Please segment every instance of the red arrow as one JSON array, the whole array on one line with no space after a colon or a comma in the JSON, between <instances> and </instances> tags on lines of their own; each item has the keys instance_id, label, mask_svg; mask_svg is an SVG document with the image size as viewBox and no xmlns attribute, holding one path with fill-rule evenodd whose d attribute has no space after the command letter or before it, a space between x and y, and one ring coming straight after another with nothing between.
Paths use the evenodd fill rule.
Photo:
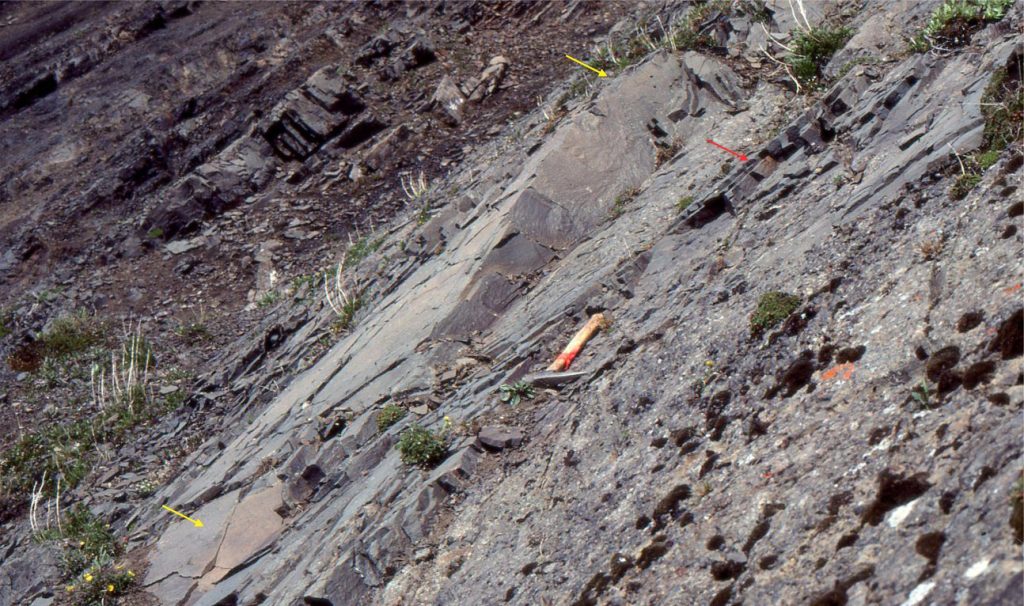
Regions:
<instances>
[{"instance_id":1,"label":"red arrow","mask_svg":"<svg viewBox=\"0 0 1024 606\"><path fill-rule=\"evenodd\" d=\"M742 162L748 161L748 157L744 154L738 153L719 144L710 139L706 139L706 142L715 146L735 156Z\"/></svg>"}]
</instances>

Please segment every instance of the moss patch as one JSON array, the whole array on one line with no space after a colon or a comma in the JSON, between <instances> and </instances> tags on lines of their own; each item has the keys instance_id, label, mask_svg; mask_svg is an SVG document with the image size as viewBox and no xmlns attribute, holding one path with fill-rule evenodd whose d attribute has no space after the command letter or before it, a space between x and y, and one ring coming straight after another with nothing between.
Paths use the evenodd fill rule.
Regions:
<instances>
[{"instance_id":1,"label":"moss patch","mask_svg":"<svg viewBox=\"0 0 1024 606\"><path fill-rule=\"evenodd\" d=\"M791 315L799 306L801 302L800 297L778 291L771 291L762 295L755 310L750 319L750 325L751 333L756 336L777 325Z\"/></svg>"}]
</instances>

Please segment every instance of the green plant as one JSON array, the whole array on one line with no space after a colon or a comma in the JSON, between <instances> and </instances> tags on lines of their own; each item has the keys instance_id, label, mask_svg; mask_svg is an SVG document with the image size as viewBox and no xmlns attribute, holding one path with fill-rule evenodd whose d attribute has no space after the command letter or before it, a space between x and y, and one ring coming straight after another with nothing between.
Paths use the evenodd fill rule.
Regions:
<instances>
[{"instance_id":1,"label":"green plant","mask_svg":"<svg viewBox=\"0 0 1024 606\"><path fill-rule=\"evenodd\" d=\"M37 336L41 344L44 357L61 359L76 353L84 351L91 347L102 343L106 339L107 328L106 324L82 310L73 314L61 317L53 321L45 332Z\"/></svg>"},{"instance_id":2,"label":"green plant","mask_svg":"<svg viewBox=\"0 0 1024 606\"><path fill-rule=\"evenodd\" d=\"M420 205L416 215L416 222L419 227L427 223L431 217L431 213L432 209L429 200Z\"/></svg>"},{"instance_id":3,"label":"green plant","mask_svg":"<svg viewBox=\"0 0 1024 606\"><path fill-rule=\"evenodd\" d=\"M532 385L525 381L519 381L513 384L504 384L499 387L500 400L512 406L518 405L522 399L532 399L535 395L535 391Z\"/></svg>"},{"instance_id":4,"label":"green plant","mask_svg":"<svg viewBox=\"0 0 1024 606\"><path fill-rule=\"evenodd\" d=\"M74 577L85 572L92 562L117 556L119 552L118 545L108 526L100 520L85 506L78 504L69 511L59 526L49 528L36 533L36 539L40 541L61 541L65 549L63 564L65 574L70 577Z\"/></svg>"},{"instance_id":5,"label":"green plant","mask_svg":"<svg viewBox=\"0 0 1024 606\"><path fill-rule=\"evenodd\" d=\"M0 308L0 340L11 334L12 330L11 326L13 323L13 317L9 309L4 308Z\"/></svg>"},{"instance_id":6,"label":"green plant","mask_svg":"<svg viewBox=\"0 0 1024 606\"><path fill-rule=\"evenodd\" d=\"M157 239L162 237L165 233L163 229L159 227L154 227L147 232L147 237L151 239Z\"/></svg>"},{"instance_id":7,"label":"green plant","mask_svg":"<svg viewBox=\"0 0 1024 606\"><path fill-rule=\"evenodd\" d=\"M97 445L107 443L117 446L127 441L135 428L155 418L161 411L150 395L147 383L152 356L147 343L140 332L127 335L119 356L111 355L109 369L93 363L89 376L94 407L85 418L66 423L47 424L19 436L0 456L0 496L26 492L46 477L60 478L64 487L73 488L86 476L97 456Z\"/></svg>"},{"instance_id":8,"label":"green plant","mask_svg":"<svg viewBox=\"0 0 1024 606\"><path fill-rule=\"evenodd\" d=\"M681 213L687 209L692 204L694 200L694 196L688 195L680 198L676 203L676 207L677 211Z\"/></svg>"},{"instance_id":9,"label":"green plant","mask_svg":"<svg viewBox=\"0 0 1024 606\"><path fill-rule=\"evenodd\" d=\"M304 290L307 294L319 287L320 282L323 278L323 272L313 272L315 273L301 275L293 278L289 290L290 296L295 296Z\"/></svg>"},{"instance_id":10,"label":"green plant","mask_svg":"<svg viewBox=\"0 0 1024 606\"><path fill-rule=\"evenodd\" d=\"M695 50L701 48L709 48L715 45L713 38L709 35L706 21L716 12L731 13L732 2L728 0L713 0L690 7L670 28L669 45L673 50Z\"/></svg>"},{"instance_id":11,"label":"green plant","mask_svg":"<svg viewBox=\"0 0 1024 606\"><path fill-rule=\"evenodd\" d=\"M208 339L211 335L204 321L200 318L194 318L185 321L174 329L174 333L190 345Z\"/></svg>"},{"instance_id":12,"label":"green plant","mask_svg":"<svg viewBox=\"0 0 1024 606\"><path fill-rule=\"evenodd\" d=\"M426 467L435 465L445 458L447 454L447 429L440 432L434 432L416 424L403 431L398 443L398 447L402 462L408 465L415 465ZM446 429L451 425L446 422Z\"/></svg>"},{"instance_id":13,"label":"green plant","mask_svg":"<svg viewBox=\"0 0 1024 606\"><path fill-rule=\"evenodd\" d=\"M927 382L922 380L919 384L912 389L911 394L911 398L920 404L922 408L931 408L932 393L929 388Z\"/></svg>"},{"instance_id":14,"label":"green plant","mask_svg":"<svg viewBox=\"0 0 1024 606\"><path fill-rule=\"evenodd\" d=\"M840 189L844 185L846 181L846 176L842 174L837 174L833 179L833 184L836 189Z\"/></svg>"},{"instance_id":15,"label":"green plant","mask_svg":"<svg viewBox=\"0 0 1024 606\"><path fill-rule=\"evenodd\" d=\"M766 0L739 0L738 7L740 11L750 17L751 21L766 25L770 25L773 15L772 11L768 8Z\"/></svg>"},{"instance_id":16,"label":"green plant","mask_svg":"<svg viewBox=\"0 0 1024 606\"><path fill-rule=\"evenodd\" d=\"M378 414L377 421L378 431L382 433L406 416L407 412L405 408L392 403L389 403L383 407Z\"/></svg>"},{"instance_id":17,"label":"green plant","mask_svg":"<svg viewBox=\"0 0 1024 606\"><path fill-rule=\"evenodd\" d=\"M136 483L134 487L135 491L139 497L144 498L148 497L154 494L158 488L158 485L152 480L147 478Z\"/></svg>"},{"instance_id":18,"label":"green plant","mask_svg":"<svg viewBox=\"0 0 1024 606\"><path fill-rule=\"evenodd\" d=\"M791 315L800 305L801 299L797 296L778 291L772 291L763 294L760 298L757 307L751 316L750 321L751 333L756 336L777 325Z\"/></svg>"},{"instance_id":19,"label":"green plant","mask_svg":"<svg viewBox=\"0 0 1024 606\"><path fill-rule=\"evenodd\" d=\"M350 244L345 254L343 262L343 268L346 269L355 266L370 254L378 249L383 243L385 239L383 237L372 240L369 236L365 236Z\"/></svg>"},{"instance_id":20,"label":"green plant","mask_svg":"<svg viewBox=\"0 0 1024 606\"><path fill-rule=\"evenodd\" d=\"M279 292L274 290L270 290L263 295L257 300L257 307L261 309L271 306L278 302L281 296Z\"/></svg>"},{"instance_id":21,"label":"green plant","mask_svg":"<svg viewBox=\"0 0 1024 606\"><path fill-rule=\"evenodd\" d=\"M349 300L341 305L336 318L331 324L331 328L333 332L338 333L344 332L350 328L356 313L362 308L362 299L358 297Z\"/></svg>"},{"instance_id":22,"label":"green plant","mask_svg":"<svg viewBox=\"0 0 1024 606\"><path fill-rule=\"evenodd\" d=\"M613 220L624 214L627 204L637 196L639 192L639 188L633 187L619 194L615 199L609 211L610 216Z\"/></svg>"},{"instance_id":23,"label":"green plant","mask_svg":"<svg viewBox=\"0 0 1024 606\"><path fill-rule=\"evenodd\" d=\"M784 60L789 67L791 73L801 87L811 90L820 86L821 80L821 71L831 58L833 54L844 46L854 32L847 27L816 27L805 30L799 30L789 45L790 54Z\"/></svg>"},{"instance_id":24,"label":"green plant","mask_svg":"<svg viewBox=\"0 0 1024 606\"><path fill-rule=\"evenodd\" d=\"M966 173L957 177L949 193L950 198L954 200L961 200L966 197L969 192L981 181L981 175L974 173Z\"/></svg>"},{"instance_id":25,"label":"green plant","mask_svg":"<svg viewBox=\"0 0 1024 606\"><path fill-rule=\"evenodd\" d=\"M166 395L163 401L163 412L171 412L178 409L186 403L188 399L188 394L182 390L178 390Z\"/></svg>"},{"instance_id":26,"label":"green plant","mask_svg":"<svg viewBox=\"0 0 1024 606\"><path fill-rule=\"evenodd\" d=\"M65 590L71 599L73 604L80 606L102 606L115 603L109 600L126 594L136 581L134 572L113 564L113 559L106 559L97 562L79 577L77 585L71 582L65 586Z\"/></svg>"},{"instance_id":27,"label":"green plant","mask_svg":"<svg viewBox=\"0 0 1024 606\"><path fill-rule=\"evenodd\" d=\"M62 291L61 287L57 286L49 289L42 289L31 294L34 301L41 304L50 302L56 299Z\"/></svg>"},{"instance_id":28,"label":"green plant","mask_svg":"<svg viewBox=\"0 0 1024 606\"><path fill-rule=\"evenodd\" d=\"M87 606L107 604L109 599L122 595L135 583L135 573L115 564L115 558L121 554L121 549L109 527L96 517L85 506L77 505L58 526L36 533L35 540L57 543L61 549L61 561L65 584L65 591L73 604Z\"/></svg>"},{"instance_id":29,"label":"green plant","mask_svg":"<svg viewBox=\"0 0 1024 606\"><path fill-rule=\"evenodd\" d=\"M985 124L983 133L984 141L983 147L989 151L1001 151L1016 141L1020 141L1024 132L1024 90L1019 62L1017 71L1012 70L1012 64L994 74L982 95L981 109Z\"/></svg>"},{"instance_id":30,"label":"green plant","mask_svg":"<svg viewBox=\"0 0 1024 606\"><path fill-rule=\"evenodd\" d=\"M1024 88L1021 84L1022 74L1013 72L1010 68L995 73L982 95L981 109L985 121L982 146L976 151L962 155L954 151L959 164L960 171L948 193L953 200L961 200L975 187L980 183L984 171L997 163L1001 152L1013 142L1019 140L1024 133Z\"/></svg>"},{"instance_id":31,"label":"green plant","mask_svg":"<svg viewBox=\"0 0 1024 606\"><path fill-rule=\"evenodd\" d=\"M981 153L976 156L976 160L980 169L983 171L996 164L999 158L1000 152L994 148Z\"/></svg>"},{"instance_id":32,"label":"green plant","mask_svg":"<svg viewBox=\"0 0 1024 606\"><path fill-rule=\"evenodd\" d=\"M719 374L717 370L715 370L715 364L713 360L706 360L704 364L705 369L703 377L692 385L694 392L697 396L701 396L706 388L718 378Z\"/></svg>"},{"instance_id":33,"label":"green plant","mask_svg":"<svg viewBox=\"0 0 1024 606\"><path fill-rule=\"evenodd\" d=\"M910 40L909 47L912 52L925 52L933 48L949 49L962 46L968 43L972 34L978 30L987 22L1000 21L1004 16L1014 0L946 0L934 12L924 28Z\"/></svg>"}]
</instances>

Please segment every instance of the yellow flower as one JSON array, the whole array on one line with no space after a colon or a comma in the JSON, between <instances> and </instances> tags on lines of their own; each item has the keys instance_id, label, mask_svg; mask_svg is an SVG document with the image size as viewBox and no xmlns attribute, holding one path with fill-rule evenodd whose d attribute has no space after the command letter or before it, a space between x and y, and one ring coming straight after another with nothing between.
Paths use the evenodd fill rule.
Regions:
<instances>
[{"instance_id":1,"label":"yellow flower","mask_svg":"<svg viewBox=\"0 0 1024 606\"><path fill-rule=\"evenodd\" d=\"M66 591L69 593L74 591L74 585L67 585L66 587Z\"/></svg>"},{"instance_id":2,"label":"yellow flower","mask_svg":"<svg viewBox=\"0 0 1024 606\"><path fill-rule=\"evenodd\" d=\"M88 573L85 573L83 579L84 577L85 581L90 582L92 581L94 577L90 573L86 572Z\"/></svg>"},{"instance_id":3,"label":"yellow flower","mask_svg":"<svg viewBox=\"0 0 1024 606\"><path fill-rule=\"evenodd\" d=\"M129 570L128 569L127 575L128 573L128 576L133 578L135 575L133 571Z\"/></svg>"},{"instance_id":4,"label":"yellow flower","mask_svg":"<svg viewBox=\"0 0 1024 606\"><path fill-rule=\"evenodd\" d=\"M705 365L710 367L714 365L714 362L710 360L709 360L705 362Z\"/></svg>"},{"instance_id":5,"label":"yellow flower","mask_svg":"<svg viewBox=\"0 0 1024 606\"><path fill-rule=\"evenodd\" d=\"M115 591L115 588L113 584L108 584L107 588L107 592L112 593Z\"/></svg>"}]
</instances>

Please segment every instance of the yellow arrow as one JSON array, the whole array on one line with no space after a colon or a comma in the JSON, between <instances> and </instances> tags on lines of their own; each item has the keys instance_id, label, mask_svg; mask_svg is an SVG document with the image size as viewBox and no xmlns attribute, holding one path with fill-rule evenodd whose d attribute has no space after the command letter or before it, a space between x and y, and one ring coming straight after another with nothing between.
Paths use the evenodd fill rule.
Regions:
<instances>
[{"instance_id":1,"label":"yellow arrow","mask_svg":"<svg viewBox=\"0 0 1024 606\"><path fill-rule=\"evenodd\" d=\"M565 55L565 57L578 64L597 73L599 77L603 78L607 76L606 72L602 69L600 70L590 66L577 59L569 55Z\"/></svg>"},{"instance_id":2,"label":"yellow arrow","mask_svg":"<svg viewBox=\"0 0 1024 606\"><path fill-rule=\"evenodd\" d=\"M193 523L195 527L200 528L204 526L204 525L200 520L191 518L165 505L161 505L162 508Z\"/></svg>"}]
</instances>

